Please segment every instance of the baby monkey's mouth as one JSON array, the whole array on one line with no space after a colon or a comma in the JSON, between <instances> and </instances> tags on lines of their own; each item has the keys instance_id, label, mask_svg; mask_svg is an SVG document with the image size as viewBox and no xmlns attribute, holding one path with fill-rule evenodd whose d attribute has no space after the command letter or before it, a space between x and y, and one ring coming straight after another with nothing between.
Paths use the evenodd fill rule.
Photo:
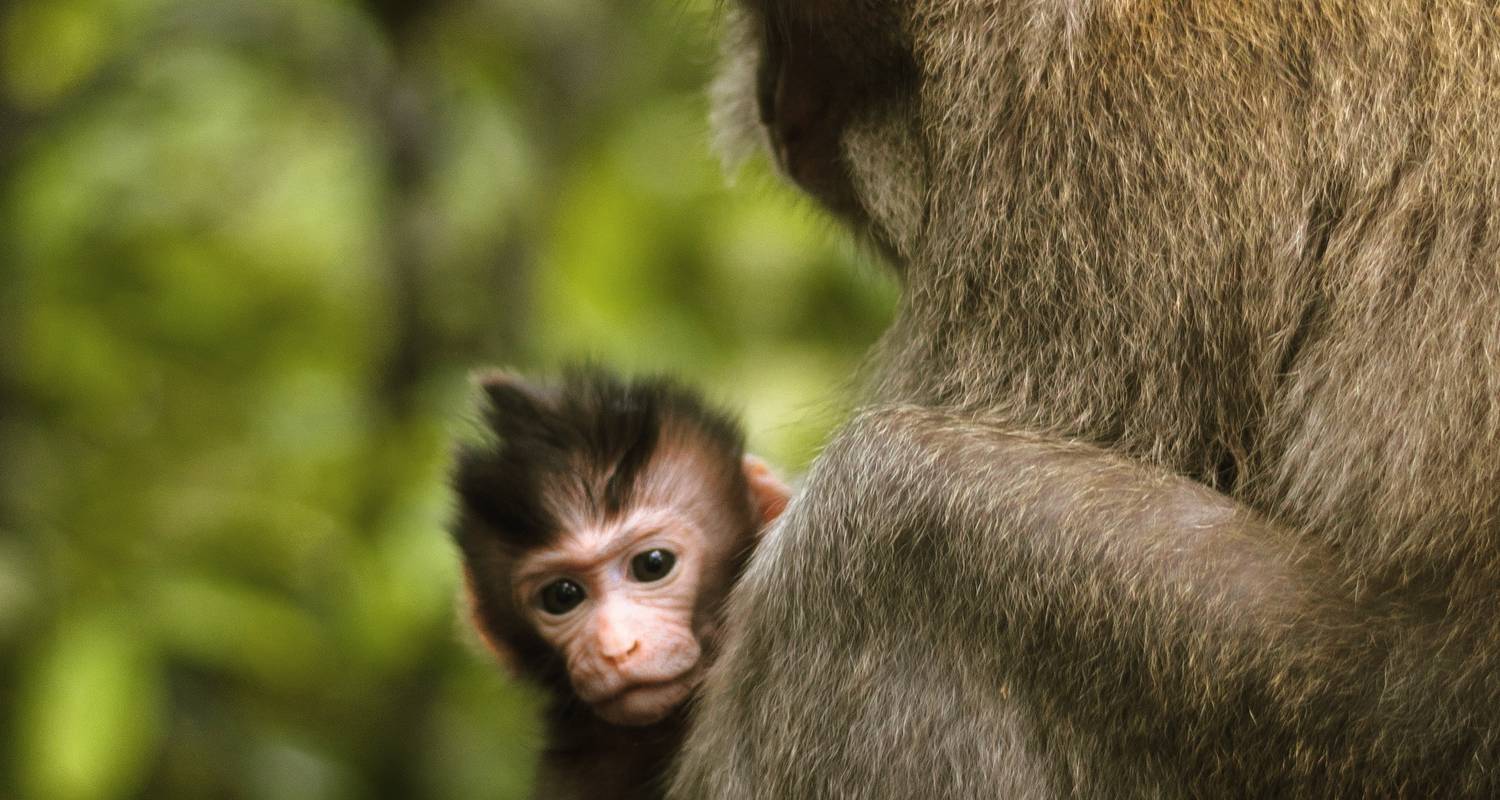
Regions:
<instances>
[{"instance_id":1,"label":"baby monkey's mouth","mask_svg":"<svg viewBox=\"0 0 1500 800\"><path fill-rule=\"evenodd\" d=\"M618 725L639 726L652 724L664 718L684 702L701 681L701 671L695 666L673 677L663 680L627 684L605 698L593 704L598 714L607 721Z\"/></svg>"},{"instance_id":2,"label":"baby monkey's mouth","mask_svg":"<svg viewBox=\"0 0 1500 800\"><path fill-rule=\"evenodd\" d=\"M674 663L656 663L639 668L605 672L594 676L594 680L574 684L574 690L583 701L591 705L598 706L612 702L629 693L685 682L694 687L702 680L703 658L676 658Z\"/></svg>"}]
</instances>

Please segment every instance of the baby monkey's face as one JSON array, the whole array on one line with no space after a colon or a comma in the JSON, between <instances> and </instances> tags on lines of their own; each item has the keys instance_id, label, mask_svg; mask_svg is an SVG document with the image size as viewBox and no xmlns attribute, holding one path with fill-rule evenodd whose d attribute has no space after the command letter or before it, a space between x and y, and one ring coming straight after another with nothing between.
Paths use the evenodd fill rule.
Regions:
<instances>
[{"instance_id":1,"label":"baby monkey's face","mask_svg":"<svg viewBox=\"0 0 1500 800\"><path fill-rule=\"evenodd\" d=\"M630 509L618 519L584 524L565 531L549 546L521 557L516 566L516 600L542 637L563 655L574 692L605 721L620 725L647 725L661 720L691 695L703 675L703 642L714 615L711 610L727 590L732 577L730 566L739 537L730 532L707 530L708 525L677 509L660 506Z\"/></svg>"},{"instance_id":2,"label":"baby monkey's face","mask_svg":"<svg viewBox=\"0 0 1500 800\"><path fill-rule=\"evenodd\" d=\"M695 394L662 378L625 382L598 370L577 370L556 386L535 387L508 372L482 376L488 426L497 441L460 448L453 482L462 505L455 533L463 557L467 592L476 629L501 659L547 688L566 710L582 702L608 723L640 727L661 721L692 695L713 655L712 642L725 597L760 533L788 505L789 491L762 460L744 453L741 433L731 418L706 406ZM558 661L565 667L569 687L559 686Z\"/></svg>"}]
</instances>

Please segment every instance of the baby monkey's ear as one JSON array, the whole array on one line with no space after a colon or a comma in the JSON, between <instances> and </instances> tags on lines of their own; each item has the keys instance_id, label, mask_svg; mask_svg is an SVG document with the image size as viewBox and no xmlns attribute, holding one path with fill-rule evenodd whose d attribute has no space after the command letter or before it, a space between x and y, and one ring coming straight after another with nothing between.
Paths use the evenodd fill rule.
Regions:
<instances>
[{"instance_id":1,"label":"baby monkey's ear","mask_svg":"<svg viewBox=\"0 0 1500 800\"><path fill-rule=\"evenodd\" d=\"M754 455L746 454L743 459L743 467L756 513L763 531L783 513L789 502L792 490L772 470L766 462Z\"/></svg>"},{"instance_id":2,"label":"baby monkey's ear","mask_svg":"<svg viewBox=\"0 0 1500 800\"><path fill-rule=\"evenodd\" d=\"M551 391L534 385L517 375L500 369L471 373L471 381L483 392L488 404L484 411L486 420L498 434L534 425L554 411L554 399Z\"/></svg>"}]
</instances>

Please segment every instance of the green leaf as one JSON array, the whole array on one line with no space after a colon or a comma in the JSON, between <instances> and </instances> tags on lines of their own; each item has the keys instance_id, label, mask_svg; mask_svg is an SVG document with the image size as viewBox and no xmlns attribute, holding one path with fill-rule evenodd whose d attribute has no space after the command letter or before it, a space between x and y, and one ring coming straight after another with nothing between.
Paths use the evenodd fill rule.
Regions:
<instances>
[{"instance_id":1,"label":"green leaf","mask_svg":"<svg viewBox=\"0 0 1500 800\"><path fill-rule=\"evenodd\" d=\"M65 620L33 665L22 695L19 765L24 785L37 800L91 800L127 796L135 793L158 746L163 688L151 645L122 614L100 610L89 615Z\"/></svg>"}]
</instances>

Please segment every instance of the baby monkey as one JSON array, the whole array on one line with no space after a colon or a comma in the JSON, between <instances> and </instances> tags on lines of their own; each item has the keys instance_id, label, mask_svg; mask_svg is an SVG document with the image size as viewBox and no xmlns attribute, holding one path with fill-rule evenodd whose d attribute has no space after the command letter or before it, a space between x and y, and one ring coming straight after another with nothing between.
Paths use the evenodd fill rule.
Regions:
<instances>
[{"instance_id":1,"label":"baby monkey","mask_svg":"<svg viewBox=\"0 0 1500 800\"><path fill-rule=\"evenodd\" d=\"M758 537L786 505L790 492L761 460L744 452L743 434L732 418L704 403L696 394L664 378L624 381L593 368L574 368L556 385L533 385L505 372L480 377L486 405L484 420L497 442L460 450L454 480L460 506L454 534L461 551L474 626L501 660L548 692L547 733L536 796L571 798L655 798L663 793L662 779L681 741L684 703L695 691L713 654L724 599Z\"/></svg>"}]
</instances>

